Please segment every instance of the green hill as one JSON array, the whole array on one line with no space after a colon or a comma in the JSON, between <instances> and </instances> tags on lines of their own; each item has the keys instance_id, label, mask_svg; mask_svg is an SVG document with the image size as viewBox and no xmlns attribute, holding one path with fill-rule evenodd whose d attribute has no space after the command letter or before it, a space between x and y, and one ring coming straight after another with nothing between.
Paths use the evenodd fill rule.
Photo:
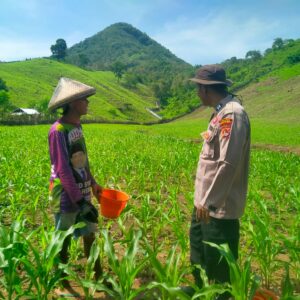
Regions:
<instances>
[{"instance_id":1,"label":"green hill","mask_svg":"<svg viewBox=\"0 0 300 300\"><path fill-rule=\"evenodd\" d=\"M299 115L300 109L300 64L297 64L291 67L285 67L270 73L269 77L261 78L258 82L250 84L246 87L235 92L241 100L251 119L254 119L263 123L275 123L296 125L295 124L300 125ZM211 109L201 107L193 112L180 119L182 120L208 119L211 113ZM300 134L295 131L296 136Z\"/></svg>"},{"instance_id":2,"label":"green hill","mask_svg":"<svg viewBox=\"0 0 300 300\"><path fill-rule=\"evenodd\" d=\"M146 34L126 23L116 23L106 28L102 31L69 48L67 51L66 61L89 70L113 70L117 62L123 66L126 73L122 81L123 84L130 87L132 82L139 82L148 86L156 98L160 108L160 112L164 117L171 118L189 112L198 106L198 102L193 92L193 86L187 79L194 75L194 68L189 64L177 57L164 47L152 39Z\"/></svg>"},{"instance_id":3,"label":"green hill","mask_svg":"<svg viewBox=\"0 0 300 300\"><path fill-rule=\"evenodd\" d=\"M187 80L194 75L195 68L178 58L165 48L137 29L126 23L118 23L110 26L93 36L75 45L68 50L65 62L45 58L18 62L0 63L0 77L7 83L11 103L15 106L28 108L47 104L58 81L61 76L70 77L86 83L96 87L97 92L90 104L90 110L87 118L91 120L103 121L142 122L154 122L159 120L146 110L147 107L154 110L166 119L180 116L195 111L185 118L206 118L209 113L201 108L194 111L200 104L195 89L195 85ZM300 87L300 40L283 40L279 38L274 41L272 48L268 49L262 54L258 51L252 50L247 52L244 59L231 58L221 63L234 83L231 90L235 93L242 95L244 104L251 117L273 122L298 122ZM124 75L118 82L112 70L116 63L120 63L127 68Z\"/></svg>"},{"instance_id":4,"label":"green hill","mask_svg":"<svg viewBox=\"0 0 300 300\"><path fill-rule=\"evenodd\" d=\"M263 54L255 50L248 51L245 55L245 59L238 59L235 57L225 60L222 64L225 68L229 76L234 82L233 89L238 90L248 85L273 76L280 72L287 78L294 76L299 75L299 69L294 69L294 66L300 64L300 39L296 40L288 39L290 40L284 40L280 38L276 38L271 48L265 50ZM295 71L288 71L293 70Z\"/></svg>"},{"instance_id":5,"label":"green hill","mask_svg":"<svg viewBox=\"0 0 300 300\"><path fill-rule=\"evenodd\" d=\"M126 23L116 23L106 28L102 31L69 48L67 52L66 61L79 66L94 70L111 70L112 66L116 61L120 61L126 66L128 70L137 73L148 80L161 79L163 74L171 74L173 71L172 79L176 75L175 71L186 72L190 72L193 70L192 66L177 57L164 47L152 39L146 34Z\"/></svg>"},{"instance_id":6,"label":"green hill","mask_svg":"<svg viewBox=\"0 0 300 300\"><path fill-rule=\"evenodd\" d=\"M300 104L300 40L284 40L277 38L273 43L272 48L266 49L263 55L257 51L247 51L245 59L238 59L233 57L221 63L226 70L229 78L234 81L231 91L240 96L245 107L252 119L256 119L266 123L296 124L300 124L299 118ZM201 118L206 119L210 116L211 110L200 107L193 112L185 116L180 120L193 120Z\"/></svg>"},{"instance_id":7,"label":"green hill","mask_svg":"<svg viewBox=\"0 0 300 300\"><path fill-rule=\"evenodd\" d=\"M121 62L126 68L129 78L132 74L151 89L160 104L160 114L166 118L170 118L191 112L199 105L193 85L189 83L187 79L194 75L195 68L175 56L171 52L131 25L124 23L116 23L93 36L73 46L68 50L66 60L71 63L93 70L111 70L116 62ZM255 50L250 50L246 53L244 59L230 58L221 63L225 68L229 76L234 82L232 90L238 92L258 82L264 81L270 77L274 77L279 72L290 78L299 74L297 66L300 62L300 40L285 39L277 38L269 49L265 50L263 54ZM282 99L283 95L279 92L277 97ZM277 103L282 105L282 100Z\"/></svg>"},{"instance_id":8,"label":"green hill","mask_svg":"<svg viewBox=\"0 0 300 300\"><path fill-rule=\"evenodd\" d=\"M26 108L35 106L38 102L48 102L58 81L61 76L68 77L78 80L95 87L97 91L96 95L91 98L89 114L87 116L88 119L106 120L113 121L125 121L148 122L158 120L145 110L154 106L155 100L147 87L141 84L138 85L135 92L128 90L118 83L113 73L108 71L86 71L76 66L47 59L34 59L20 62L0 63L0 78L4 79L9 90L10 101L14 106Z\"/></svg>"}]
</instances>

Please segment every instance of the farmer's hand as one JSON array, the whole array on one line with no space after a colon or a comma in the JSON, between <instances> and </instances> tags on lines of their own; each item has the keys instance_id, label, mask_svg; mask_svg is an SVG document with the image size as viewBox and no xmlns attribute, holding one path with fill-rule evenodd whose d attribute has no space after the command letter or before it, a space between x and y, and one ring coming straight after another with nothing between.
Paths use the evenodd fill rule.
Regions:
<instances>
[{"instance_id":1,"label":"farmer's hand","mask_svg":"<svg viewBox=\"0 0 300 300\"><path fill-rule=\"evenodd\" d=\"M209 223L210 218L209 214L209 210L206 208L202 206L200 206L196 208L196 220L197 222L204 221L205 223Z\"/></svg>"},{"instance_id":2,"label":"farmer's hand","mask_svg":"<svg viewBox=\"0 0 300 300\"><path fill-rule=\"evenodd\" d=\"M96 223L98 223L98 211L91 202L87 201L83 198L78 202L78 205L80 209L80 213L82 217L82 218L89 222Z\"/></svg>"},{"instance_id":3,"label":"farmer's hand","mask_svg":"<svg viewBox=\"0 0 300 300\"><path fill-rule=\"evenodd\" d=\"M93 185L92 186L92 191L95 198L99 201L99 198L102 192L103 188L99 185L96 183Z\"/></svg>"}]
</instances>

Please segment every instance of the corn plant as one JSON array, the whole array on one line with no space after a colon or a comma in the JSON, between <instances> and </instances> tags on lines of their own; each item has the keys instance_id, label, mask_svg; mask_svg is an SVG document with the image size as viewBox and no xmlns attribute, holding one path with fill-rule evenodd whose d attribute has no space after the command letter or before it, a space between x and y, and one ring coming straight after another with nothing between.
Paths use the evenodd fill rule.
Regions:
<instances>
[{"instance_id":1,"label":"corn plant","mask_svg":"<svg viewBox=\"0 0 300 300\"><path fill-rule=\"evenodd\" d=\"M230 291L236 300L245 300L252 299L259 285L259 281L257 277L251 273L251 266L249 258L245 263L243 267L240 267L236 261L228 245L229 244L224 244L218 245L208 242L204 242L209 245L218 249L220 253L226 260L229 266L230 272Z\"/></svg>"},{"instance_id":2,"label":"corn plant","mask_svg":"<svg viewBox=\"0 0 300 300\"><path fill-rule=\"evenodd\" d=\"M169 252L165 263L159 262L161 261L157 258L158 254L158 251L153 249L146 239L144 241L144 247L149 258L151 265L156 276L156 281L152 282L148 287L148 289L159 288L162 292L162 299L169 299L170 295L172 297L178 296L185 300L186 295L187 294L183 293L179 287L184 280L184 276L190 272L190 267L184 267L181 258L181 254L176 244L172 246Z\"/></svg>"},{"instance_id":3,"label":"corn plant","mask_svg":"<svg viewBox=\"0 0 300 300\"><path fill-rule=\"evenodd\" d=\"M23 292L24 277L21 274L20 270L22 266L22 259L27 257L28 253L28 246L25 242L20 235L24 230L25 219L22 222L18 221L15 222L8 228L0 224L0 269L2 273L0 280L0 297L3 299L18 299L22 296Z\"/></svg>"},{"instance_id":4,"label":"corn plant","mask_svg":"<svg viewBox=\"0 0 300 300\"><path fill-rule=\"evenodd\" d=\"M113 272L112 276L108 276L108 281L111 282L113 290L109 293L116 299L120 299L129 300L133 299L146 288L143 285L137 289L133 289L134 280L135 280L138 274L144 266L148 258L143 258L139 261L137 256L139 247L139 242L142 236L142 231L135 231L131 228L130 228L127 236L127 240L123 242L127 247L124 254L123 253L122 258L118 258L115 250L113 241L109 234L107 230L102 230L103 235L104 239L104 250L109 262L109 266Z\"/></svg>"},{"instance_id":5,"label":"corn plant","mask_svg":"<svg viewBox=\"0 0 300 300\"><path fill-rule=\"evenodd\" d=\"M209 283L209 281L204 269L200 267L202 266L197 265L195 267L199 268L202 281L203 285L199 290L199 288L194 286L195 292L195 293L192 297L192 299L196 299L209 300L214 299L216 296L226 292L229 292L230 290L229 286L227 284L223 284Z\"/></svg>"},{"instance_id":6,"label":"corn plant","mask_svg":"<svg viewBox=\"0 0 300 300\"><path fill-rule=\"evenodd\" d=\"M91 248L89 257L84 267L84 278L81 277L78 272L74 271L68 264L60 264L60 269L64 271L64 272L70 276L68 277L76 282L82 287L84 294L85 299L88 300L93 299L93 296L96 291L104 291L113 296L113 292L104 285L100 279L99 282L95 282L94 275L95 275L94 268L96 260L100 258L100 247L96 239Z\"/></svg>"},{"instance_id":7,"label":"corn plant","mask_svg":"<svg viewBox=\"0 0 300 300\"><path fill-rule=\"evenodd\" d=\"M251 237L252 245L254 246L256 258L259 262L263 280L267 288L270 286L272 275L277 268L278 270L278 262L276 261L276 257L279 252L279 245L277 241L272 238L270 224L270 220L266 212L263 218L257 215L253 214L252 216L252 222L248 223L248 233Z\"/></svg>"},{"instance_id":8,"label":"corn plant","mask_svg":"<svg viewBox=\"0 0 300 300\"><path fill-rule=\"evenodd\" d=\"M58 256L62 248L64 240L70 235L73 234L74 230L83 226L84 224L80 223L73 226L66 231L60 231L48 232L44 231L42 227L32 232L30 237L23 236L29 249L31 250L32 257L22 257L21 261L27 275L30 280L30 284L26 293L27 299L33 299L46 300L51 290L57 285L61 278L61 272L56 270L59 263ZM29 240L34 234L38 237L42 235L47 242L45 249L41 250L37 247L36 247L34 242Z\"/></svg>"},{"instance_id":9,"label":"corn plant","mask_svg":"<svg viewBox=\"0 0 300 300\"><path fill-rule=\"evenodd\" d=\"M285 266L285 276L283 280L282 281L282 289L281 300L297 300L297 297L294 297L294 288L290 278L289 267L289 266L287 263ZM300 298L299 296L298 299Z\"/></svg>"}]
</instances>

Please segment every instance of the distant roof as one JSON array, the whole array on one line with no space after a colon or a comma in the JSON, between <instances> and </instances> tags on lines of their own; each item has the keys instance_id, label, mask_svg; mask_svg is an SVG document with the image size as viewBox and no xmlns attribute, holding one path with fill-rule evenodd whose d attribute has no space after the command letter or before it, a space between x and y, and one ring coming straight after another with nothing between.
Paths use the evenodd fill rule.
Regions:
<instances>
[{"instance_id":1,"label":"distant roof","mask_svg":"<svg viewBox=\"0 0 300 300\"><path fill-rule=\"evenodd\" d=\"M17 115L25 114L30 115L40 114L36 109L26 108L19 108L15 109L12 113L12 114Z\"/></svg>"}]
</instances>

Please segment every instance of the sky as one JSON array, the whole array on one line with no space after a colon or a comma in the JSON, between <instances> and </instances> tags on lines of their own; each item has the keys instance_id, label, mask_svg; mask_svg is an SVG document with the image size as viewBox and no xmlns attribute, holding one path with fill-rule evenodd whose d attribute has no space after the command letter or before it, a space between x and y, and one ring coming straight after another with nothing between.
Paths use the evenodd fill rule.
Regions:
<instances>
[{"instance_id":1,"label":"sky","mask_svg":"<svg viewBox=\"0 0 300 300\"><path fill-rule=\"evenodd\" d=\"M119 22L127 22L142 31L168 49L178 57L193 65L219 63L234 56L243 59L249 50L258 50L262 52L271 47L275 38L290 39L300 39L300 0L164 0L0 0L0 61L12 61L47 56L51 56L50 48L58 38L63 38L69 47L101 31L110 25Z\"/></svg>"}]
</instances>

